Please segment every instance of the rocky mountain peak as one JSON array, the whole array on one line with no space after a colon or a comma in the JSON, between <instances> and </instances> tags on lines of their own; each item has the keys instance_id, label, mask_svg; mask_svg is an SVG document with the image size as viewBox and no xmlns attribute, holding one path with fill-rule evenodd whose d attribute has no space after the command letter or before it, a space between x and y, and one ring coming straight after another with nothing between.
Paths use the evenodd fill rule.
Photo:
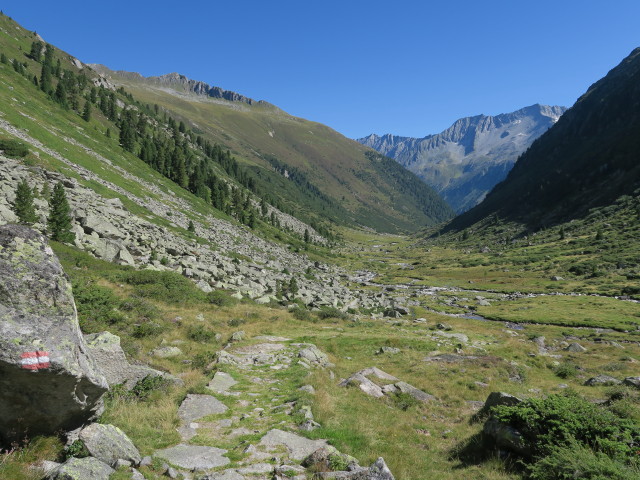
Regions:
<instances>
[{"instance_id":1,"label":"rocky mountain peak","mask_svg":"<svg viewBox=\"0 0 640 480\"><path fill-rule=\"evenodd\" d=\"M390 134L380 136L373 134L356 141L394 159L420 177L443 196L457 212L463 212L480 202L492 187L506 177L519 155L529 147L532 142L558 121L561 115L566 111L566 107L535 104L513 112L490 116L484 114L459 119L443 132L419 138L397 136Z\"/></svg>"}]
</instances>

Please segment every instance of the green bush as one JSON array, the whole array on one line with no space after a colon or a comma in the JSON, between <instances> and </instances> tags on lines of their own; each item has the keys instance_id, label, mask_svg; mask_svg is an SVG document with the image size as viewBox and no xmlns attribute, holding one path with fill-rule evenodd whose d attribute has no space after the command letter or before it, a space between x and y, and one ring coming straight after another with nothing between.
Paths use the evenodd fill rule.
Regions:
<instances>
[{"instance_id":1,"label":"green bush","mask_svg":"<svg viewBox=\"0 0 640 480\"><path fill-rule=\"evenodd\" d=\"M628 466L612 458L601 452L595 452L577 442L571 442L567 445L559 446L553 446L548 455L529 466L528 470L531 479L536 480L631 480L640 478L640 471L636 465Z\"/></svg>"},{"instance_id":2,"label":"green bush","mask_svg":"<svg viewBox=\"0 0 640 480\"><path fill-rule=\"evenodd\" d=\"M215 335L215 332L211 331L204 325L197 325L189 328L187 334L187 335L191 340L203 343L207 343L214 339Z\"/></svg>"},{"instance_id":3,"label":"green bush","mask_svg":"<svg viewBox=\"0 0 640 480\"><path fill-rule=\"evenodd\" d=\"M593 404L582 398L573 391L562 395L556 394L540 399L533 398L514 406L499 406L492 409L493 415L503 423L511 425L522 433L523 437L531 446L534 457L543 457L551 454L556 446L568 446L577 443L621 461L626 462L635 457L640 443L640 426L631 420L621 418L605 407Z\"/></svg>"},{"instance_id":4,"label":"green bush","mask_svg":"<svg viewBox=\"0 0 640 480\"><path fill-rule=\"evenodd\" d=\"M298 320L303 321L317 322L317 318L309 311L304 308L299 307L292 309L291 312L294 318Z\"/></svg>"},{"instance_id":5,"label":"green bush","mask_svg":"<svg viewBox=\"0 0 640 480\"><path fill-rule=\"evenodd\" d=\"M348 314L345 313L334 307L322 307L317 313L318 317L323 320L331 318L335 318L337 319L344 320L348 319Z\"/></svg>"},{"instance_id":6,"label":"green bush","mask_svg":"<svg viewBox=\"0 0 640 480\"><path fill-rule=\"evenodd\" d=\"M84 458L90 456L90 453L82 440L77 439L72 443L65 448L63 452L63 456L65 460L73 457L78 458Z\"/></svg>"},{"instance_id":7,"label":"green bush","mask_svg":"<svg viewBox=\"0 0 640 480\"><path fill-rule=\"evenodd\" d=\"M16 140L12 139L0 139L0 148L4 153L5 156L13 158L22 158L26 156L29 152L28 147L22 143Z\"/></svg>"},{"instance_id":8,"label":"green bush","mask_svg":"<svg viewBox=\"0 0 640 480\"><path fill-rule=\"evenodd\" d=\"M139 324L134 324L132 332L132 336L139 339L142 338L156 336L160 335L166 328L155 322L146 322Z\"/></svg>"},{"instance_id":9,"label":"green bush","mask_svg":"<svg viewBox=\"0 0 640 480\"><path fill-rule=\"evenodd\" d=\"M237 301L227 293L221 290L215 290L207 293L207 299L209 303L222 307L233 306Z\"/></svg>"},{"instance_id":10,"label":"green bush","mask_svg":"<svg viewBox=\"0 0 640 480\"><path fill-rule=\"evenodd\" d=\"M116 311L121 302L111 289L97 285L91 281L83 280L79 280L72 283L74 297L76 304L81 330L85 333L96 333L104 330L106 327L115 323L120 323L127 318L120 312Z\"/></svg>"},{"instance_id":11,"label":"green bush","mask_svg":"<svg viewBox=\"0 0 640 480\"><path fill-rule=\"evenodd\" d=\"M159 272L151 270L143 270L139 271L128 271L119 273L117 277L117 281L121 281L134 286L135 294L140 297L150 298L172 304L182 304L194 301L205 301L206 297L204 293L195 286L195 284L186 278L175 272Z\"/></svg>"},{"instance_id":12,"label":"green bush","mask_svg":"<svg viewBox=\"0 0 640 480\"><path fill-rule=\"evenodd\" d=\"M578 368L575 364L569 363L563 363L559 365L554 369L555 375L563 379L569 378L575 376Z\"/></svg>"}]
</instances>

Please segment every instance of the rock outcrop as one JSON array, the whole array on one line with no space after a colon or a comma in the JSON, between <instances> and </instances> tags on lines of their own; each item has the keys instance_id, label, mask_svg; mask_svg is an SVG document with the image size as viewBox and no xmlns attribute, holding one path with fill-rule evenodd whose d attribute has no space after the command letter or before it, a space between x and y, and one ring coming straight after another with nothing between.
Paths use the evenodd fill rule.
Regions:
<instances>
[{"instance_id":1,"label":"rock outcrop","mask_svg":"<svg viewBox=\"0 0 640 480\"><path fill-rule=\"evenodd\" d=\"M106 381L90 353L80 331L71 286L57 258L42 235L26 227L17 225L0 226L0 438L6 442L38 434L47 434L76 428L93 416L101 408L100 398L108 388Z\"/></svg>"}]
</instances>

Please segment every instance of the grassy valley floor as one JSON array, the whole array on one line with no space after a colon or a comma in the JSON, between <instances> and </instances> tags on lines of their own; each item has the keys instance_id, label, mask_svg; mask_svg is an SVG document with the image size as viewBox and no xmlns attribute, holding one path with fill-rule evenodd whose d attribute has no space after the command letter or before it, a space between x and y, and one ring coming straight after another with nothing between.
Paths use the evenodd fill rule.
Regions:
<instances>
[{"instance_id":1,"label":"grassy valley floor","mask_svg":"<svg viewBox=\"0 0 640 480\"><path fill-rule=\"evenodd\" d=\"M603 373L619 379L637 375L640 356L640 303L609 297L567 294L580 289L590 290L593 286L577 277L563 281L549 280L549 271L518 269L502 256L500 266L491 263L490 253L471 253L445 246L415 246L410 238L348 233L348 245L336 257L354 270L377 272L376 278L351 277L351 286L410 298L411 313L396 319L359 313L347 314L331 309L316 312L234 300L223 293L205 295L179 275L155 272L136 273L133 269L99 261L73 248L55 244L55 249L72 280L83 330L88 333L107 330L120 336L128 357L181 377L184 387L151 385L134 395L115 390L109 396L101 421L123 428L144 456L180 443L178 408L187 394L214 394L229 410L200 420L196 435L184 443L224 448L231 463L223 468L248 468L259 464L248 445L259 445L263 436L276 427L315 439L325 439L342 452L353 456L366 466L382 455L397 479L515 479L523 477L516 461L503 461L495 450L486 450L480 441L482 422L472 420L491 391L503 391L526 399L572 390L592 401L610 400L608 408L638 423L640 414L637 391L628 387L584 386L586 380ZM405 395L367 396L358 387L340 387L337 382L365 368L374 366L436 397L425 404ZM38 439L0 457L0 478L21 479L41 478L28 464L40 459L59 460L65 451L57 439ZM217 351L239 352L264 349L264 344L279 344L289 360L247 368L213 362ZM334 367L307 369L297 361L298 343L313 344L327 354ZM205 388L217 371L228 373L238 382L224 395ZM297 427L304 419L304 406L308 406L321 428L302 433ZM140 468L146 479L163 478L163 462L156 459L152 465ZM179 355L163 359L149 353L161 345L178 347ZM112 477L119 479L131 478L124 469ZM232 342L231 335L243 330L243 338ZM298 389L311 384L315 395ZM585 348L566 350L574 342ZM380 353L381 346L399 349Z\"/></svg>"}]
</instances>

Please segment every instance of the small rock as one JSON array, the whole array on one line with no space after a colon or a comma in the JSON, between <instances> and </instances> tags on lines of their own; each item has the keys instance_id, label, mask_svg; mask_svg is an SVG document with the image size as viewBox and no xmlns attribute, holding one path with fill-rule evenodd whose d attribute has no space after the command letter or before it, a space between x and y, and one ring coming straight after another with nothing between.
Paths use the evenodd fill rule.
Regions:
<instances>
[{"instance_id":1,"label":"small rock","mask_svg":"<svg viewBox=\"0 0 640 480\"><path fill-rule=\"evenodd\" d=\"M582 353L587 351L587 349L578 343L577 342L573 342L568 345L564 350L566 351L578 353Z\"/></svg>"},{"instance_id":2,"label":"small rock","mask_svg":"<svg viewBox=\"0 0 640 480\"><path fill-rule=\"evenodd\" d=\"M314 395L316 393L314 387L311 385L305 385L301 387L298 390Z\"/></svg>"},{"instance_id":3,"label":"small rock","mask_svg":"<svg viewBox=\"0 0 640 480\"><path fill-rule=\"evenodd\" d=\"M116 472L108 465L93 457L79 458L72 457L47 476L48 480L74 480L78 479L97 480L108 480L111 474Z\"/></svg>"},{"instance_id":4,"label":"small rock","mask_svg":"<svg viewBox=\"0 0 640 480\"><path fill-rule=\"evenodd\" d=\"M583 385L590 386L606 386L617 385L622 383L622 381L607 375L601 374L587 380Z\"/></svg>"},{"instance_id":5,"label":"small rock","mask_svg":"<svg viewBox=\"0 0 640 480\"><path fill-rule=\"evenodd\" d=\"M634 387L640 389L640 376L636 376L638 377L626 377L623 381L624 384L628 386Z\"/></svg>"},{"instance_id":6,"label":"small rock","mask_svg":"<svg viewBox=\"0 0 640 480\"><path fill-rule=\"evenodd\" d=\"M375 353L379 355L382 354L396 354L400 353L400 349L398 348L386 346L383 346L379 348L379 350Z\"/></svg>"}]
</instances>

